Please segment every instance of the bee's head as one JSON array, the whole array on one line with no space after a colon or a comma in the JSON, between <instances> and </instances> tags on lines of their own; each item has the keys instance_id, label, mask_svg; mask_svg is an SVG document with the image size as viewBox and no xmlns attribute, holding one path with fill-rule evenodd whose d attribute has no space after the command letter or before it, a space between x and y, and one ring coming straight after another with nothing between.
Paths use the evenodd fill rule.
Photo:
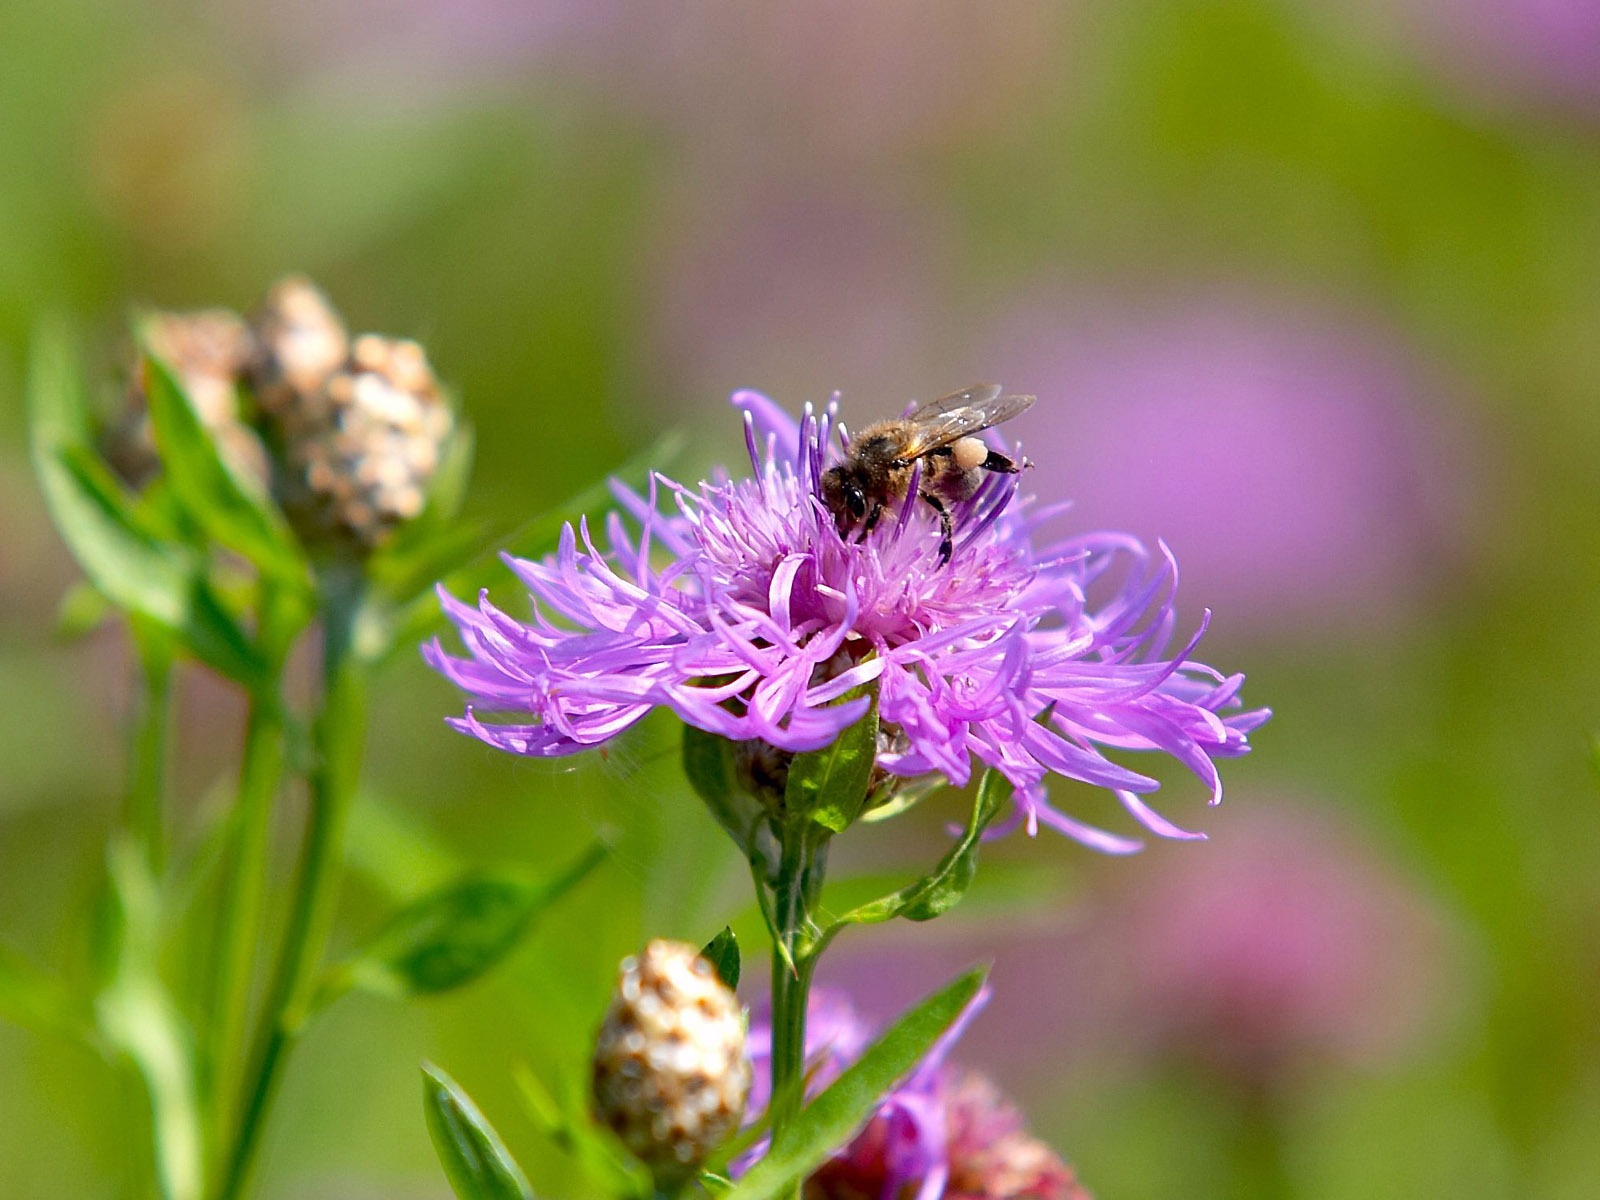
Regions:
<instances>
[{"instance_id":1,"label":"bee's head","mask_svg":"<svg viewBox=\"0 0 1600 1200\"><path fill-rule=\"evenodd\" d=\"M867 510L866 492L856 474L843 465L837 465L824 472L821 481L822 498L825 504L835 517L839 529L843 532L865 517Z\"/></svg>"}]
</instances>

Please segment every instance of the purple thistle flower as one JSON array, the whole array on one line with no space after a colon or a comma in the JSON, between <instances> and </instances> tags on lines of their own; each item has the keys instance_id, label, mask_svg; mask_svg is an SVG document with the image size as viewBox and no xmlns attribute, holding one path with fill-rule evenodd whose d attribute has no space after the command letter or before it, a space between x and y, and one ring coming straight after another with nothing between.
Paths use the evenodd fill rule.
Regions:
<instances>
[{"instance_id":1,"label":"purple thistle flower","mask_svg":"<svg viewBox=\"0 0 1600 1200\"><path fill-rule=\"evenodd\" d=\"M1177 568L1164 544L1153 554L1127 534L1091 534L1035 545L1034 532L1064 507L1035 511L1015 501L1018 477L991 473L973 498L957 507L954 558L940 565L938 521L928 506L908 501L865 539L842 536L820 497L819 479L836 457L837 402L797 423L760 394L741 392L732 401L742 411L754 477L684 487L658 475L644 497L617 483L612 490L637 531L617 512L606 517L603 549L586 521L564 528L557 553L542 563L505 557L536 603L532 623L517 621L481 597L475 607L440 592L468 655L452 658L436 641L423 649L426 660L472 699L453 726L507 752L560 756L603 743L661 705L708 733L797 753L827 745L867 710L867 698L842 699L854 688L876 683L883 732L878 767L893 777L941 774L957 787L970 781L974 758L1015 784L1015 811L1004 827L1047 825L1099 850L1125 854L1141 843L1084 824L1048 804L1045 783L1052 773L1112 790L1141 826L1163 837L1197 837L1168 822L1140 799L1159 784L1107 757L1106 750L1163 750L1185 765L1221 800L1216 759L1242 754L1268 710L1240 711L1241 675L1224 675L1189 657L1206 624L1171 655ZM532 720L485 721L478 708Z\"/></svg>"},{"instance_id":2,"label":"purple thistle flower","mask_svg":"<svg viewBox=\"0 0 1600 1200\"><path fill-rule=\"evenodd\" d=\"M958 1197L1028 1200L1088 1200L1070 1167L1048 1146L1027 1134L1021 1114L982 1076L949 1068L944 1061L953 1045L990 997L985 986L907 1078L885 1095L862 1130L816 1171L806 1184L806 1200L954 1200ZM861 1055L874 1032L841 994L823 989L813 993L808 1008L806 1047L808 1095L818 1094ZM770 1093L770 1026L753 1022L746 1041L753 1074L749 1113L763 1112ZM764 1153L764 1141L734 1163L735 1174L742 1173Z\"/></svg>"}]
</instances>

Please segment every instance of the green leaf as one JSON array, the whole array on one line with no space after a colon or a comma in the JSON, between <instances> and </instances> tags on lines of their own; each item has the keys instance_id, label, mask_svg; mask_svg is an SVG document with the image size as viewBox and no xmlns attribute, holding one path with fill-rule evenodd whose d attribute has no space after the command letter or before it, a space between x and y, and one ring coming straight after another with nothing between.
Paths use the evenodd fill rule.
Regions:
<instances>
[{"instance_id":1,"label":"green leaf","mask_svg":"<svg viewBox=\"0 0 1600 1200\"><path fill-rule=\"evenodd\" d=\"M962 900L975 875L982 833L998 814L1011 793L1011 786L998 772L986 771L976 791L972 813L962 836L946 853L929 874L888 895L849 911L839 918L829 932L829 936L840 927L851 924L874 924L900 916L915 920L928 920L943 914Z\"/></svg>"},{"instance_id":2,"label":"green leaf","mask_svg":"<svg viewBox=\"0 0 1600 1200\"><path fill-rule=\"evenodd\" d=\"M160 979L156 967L161 904L158 887L139 850L127 841L114 842L107 857L110 887L103 919L102 954L108 975L94 1005L98 1026L107 1044L127 1056L143 1079L150 1103L158 1179L164 1200L196 1200L202 1189L202 1128L198 1103L193 1037L172 997Z\"/></svg>"},{"instance_id":3,"label":"green leaf","mask_svg":"<svg viewBox=\"0 0 1600 1200\"><path fill-rule=\"evenodd\" d=\"M455 1081L439 1068L425 1063L422 1068L424 1079L424 1108L427 1125L444 1172L459 1200L533 1200L533 1192L521 1170L489 1122Z\"/></svg>"},{"instance_id":4,"label":"green leaf","mask_svg":"<svg viewBox=\"0 0 1600 1200\"><path fill-rule=\"evenodd\" d=\"M503 959L528 932L537 916L591 872L606 856L606 847L597 843L553 878L539 880L518 869L474 871L425 896L400 911L361 952L333 971L322 995L324 1002L353 987L395 997L434 994L470 983Z\"/></svg>"},{"instance_id":5,"label":"green leaf","mask_svg":"<svg viewBox=\"0 0 1600 1200\"><path fill-rule=\"evenodd\" d=\"M465 502L475 458L476 441L474 428L459 415L459 405L452 402L451 407L457 414L453 429L442 450L440 461L428 485L427 502L424 518L442 523L450 522L458 516Z\"/></svg>"},{"instance_id":6,"label":"green leaf","mask_svg":"<svg viewBox=\"0 0 1600 1200\"><path fill-rule=\"evenodd\" d=\"M89 446L81 389L69 343L62 333L44 330L35 338L28 387L31 454L45 499L58 530L93 585L114 604L169 628L190 652L230 678L252 685L264 676L261 659L209 586L203 559L190 548L165 542L139 514L138 506Z\"/></svg>"},{"instance_id":7,"label":"green leaf","mask_svg":"<svg viewBox=\"0 0 1600 1200\"><path fill-rule=\"evenodd\" d=\"M933 872L923 880L899 915L914 921L930 920L948 911L962 900L976 875L982 833L998 814L1013 790L1009 782L996 772L988 770L977 788L972 814L961 838L941 859Z\"/></svg>"},{"instance_id":8,"label":"green leaf","mask_svg":"<svg viewBox=\"0 0 1600 1200\"><path fill-rule=\"evenodd\" d=\"M166 478L191 520L215 542L236 551L265 573L310 587L307 568L297 541L283 517L261 490L242 483L222 458L215 438L205 426L170 368L146 348L141 367L145 392Z\"/></svg>"},{"instance_id":9,"label":"green leaf","mask_svg":"<svg viewBox=\"0 0 1600 1200\"><path fill-rule=\"evenodd\" d=\"M93 1020L86 1007L63 982L41 970L12 949L0 943L0 1018L30 1030L63 1034L78 1040L88 1040Z\"/></svg>"},{"instance_id":10,"label":"green leaf","mask_svg":"<svg viewBox=\"0 0 1600 1200\"><path fill-rule=\"evenodd\" d=\"M773 1200L791 1190L838 1148L848 1142L872 1114L884 1095L919 1063L980 990L988 970L982 967L969 971L907 1012L830 1086L805 1107L775 1140L765 1157L738 1181L725 1200Z\"/></svg>"},{"instance_id":11,"label":"green leaf","mask_svg":"<svg viewBox=\"0 0 1600 1200\"><path fill-rule=\"evenodd\" d=\"M736 936L730 926L726 926L701 950L701 956L711 963L721 981L731 990L737 989L741 973L741 957Z\"/></svg>"},{"instance_id":12,"label":"green leaf","mask_svg":"<svg viewBox=\"0 0 1600 1200\"><path fill-rule=\"evenodd\" d=\"M808 817L836 834L843 831L858 817L866 801L875 762L878 733L876 682L851 690L834 703L845 704L864 696L870 697L867 711L828 745L818 750L796 754L790 765L785 797L787 812L793 817Z\"/></svg>"}]
</instances>

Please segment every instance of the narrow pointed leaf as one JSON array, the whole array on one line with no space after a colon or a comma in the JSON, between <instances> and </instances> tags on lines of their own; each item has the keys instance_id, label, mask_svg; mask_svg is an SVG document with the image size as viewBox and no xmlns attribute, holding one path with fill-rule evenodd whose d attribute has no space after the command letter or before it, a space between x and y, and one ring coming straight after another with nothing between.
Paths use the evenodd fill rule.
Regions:
<instances>
[{"instance_id":1,"label":"narrow pointed leaf","mask_svg":"<svg viewBox=\"0 0 1600 1200\"><path fill-rule=\"evenodd\" d=\"M500 962L527 934L538 916L591 872L606 856L606 848L598 843L557 874L543 880L516 869L474 871L425 896L400 911L363 950L333 972L322 994L325 1001L352 987L395 997L434 994L468 984Z\"/></svg>"},{"instance_id":2,"label":"narrow pointed leaf","mask_svg":"<svg viewBox=\"0 0 1600 1200\"><path fill-rule=\"evenodd\" d=\"M475 458L476 440L474 428L458 415L453 429L442 450L440 462L428 486L425 518L445 524L458 516L465 502ZM459 405L452 401L451 408L459 413Z\"/></svg>"},{"instance_id":3,"label":"narrow pointed leaf","mask_svg":"<svg viewBox=\"0 0 1600 1200\"><path fill-rule=\"evenodd\" d=\"M864 1125L885 1095L919 1063L982 987L988 968L975 968L912 1008L833 1083L802 1110L775 1141L764 1158L752 1167L727 1195L727 1200L772 1200L788 1193Z\"/></svg>"},{"instance_id":4,"label":"narrow pointed leaf","mask_svg":"<svg viewBox=\"0 0 1600 1200\"><path fill-rule=\"evenodd\" d=\"M218 544L234 550L262 570L282 580L293 580L309 586L306 566L296 540L283 517L261 490L242 484L222 458L215 436L205 428L182 386L165 362L147 352L141 366L144 388L164 471L173 491L193 522Z\"/></svg>"},{"instance_id":5,"label":"narrow pointed leaf","mask_svg":"<svg viewBox=\"0 0 1600 1200\"><path fill-rule=\"evenodd\" d=\"M961 837L946 853L929 874L885 896L851 910L838 919L834 928L849 924L874 924L900 916L915 920L929 920L946 912L962 899L976 873L978 853L983 832L1001 810L1011 791L1011 786L998 772L988 771L980 782L969 821Z\"/></svg>"},{"instance_id":6,"label":"narrow pointed leaf","mask_svg":"<svg viewBox=\"0 0 1600 1200\"><path fill-rule=\"evenodd\" d=\"M489 1122L463 1090L441 1068L424 1063L424 1110L428 1129L447 1179L459 1200L533 1200L533 1192L521 1170Z\"/></svg>"},{"instance_id":7,"label":"narrow pointed leaf","mask_svg":"<svg viewBox=\"0 0 1600 1200\"><path fill-rule=\"evenodd\" d=\"M55 525L92 584L117 607L137 613L172 630L190 652L230 678L253 684L263 674L260 657L209 586L203 559L190 548L163 541L136 503L89 446L80 385L68 340L60 332L43 331L35 338L28 387L31 452L35 470Z\"/></svg>"},{"instance_id":8,"label":"narrow pointed leaf","mask_svg":"<svg viewBox=\"0 0 1600 1200\"><path fill-rule=\"evenodd\" d=\"M736 936L730 926L726 926L701 950L701 955L711 963L721 981L731 990L737 989L741 973L741 957Z\"/></svg>"}]
</instances>

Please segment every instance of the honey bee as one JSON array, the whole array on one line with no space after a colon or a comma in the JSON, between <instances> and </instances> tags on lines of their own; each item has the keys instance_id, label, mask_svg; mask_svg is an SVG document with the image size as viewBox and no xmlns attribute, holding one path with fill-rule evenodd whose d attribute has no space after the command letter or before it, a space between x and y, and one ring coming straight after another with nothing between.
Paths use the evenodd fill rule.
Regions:
<instances>
[{"instance_id":1,"label":"honey bee","mask_svg":"<svg viewBox=\"0 0 1600 1200\"><path fill-rule=\"evenodd\" d=\"M949 563L953 550L953 525L950 506L971 498L982 483L984 472L1018 473L1024 465L991 448L975 434L1019 415L1036 401L1033 395L1003 395L999 384L975 384L917 407L906 416L873 423L851 438L846 459L824 472L821 482L822 499L834 516L841 535L860 524L863 539L874 529L888 505L906 500L917 463L922 465L917 494L939 514L941 524L940 563Z\"/></svg>"}]
</instances>

